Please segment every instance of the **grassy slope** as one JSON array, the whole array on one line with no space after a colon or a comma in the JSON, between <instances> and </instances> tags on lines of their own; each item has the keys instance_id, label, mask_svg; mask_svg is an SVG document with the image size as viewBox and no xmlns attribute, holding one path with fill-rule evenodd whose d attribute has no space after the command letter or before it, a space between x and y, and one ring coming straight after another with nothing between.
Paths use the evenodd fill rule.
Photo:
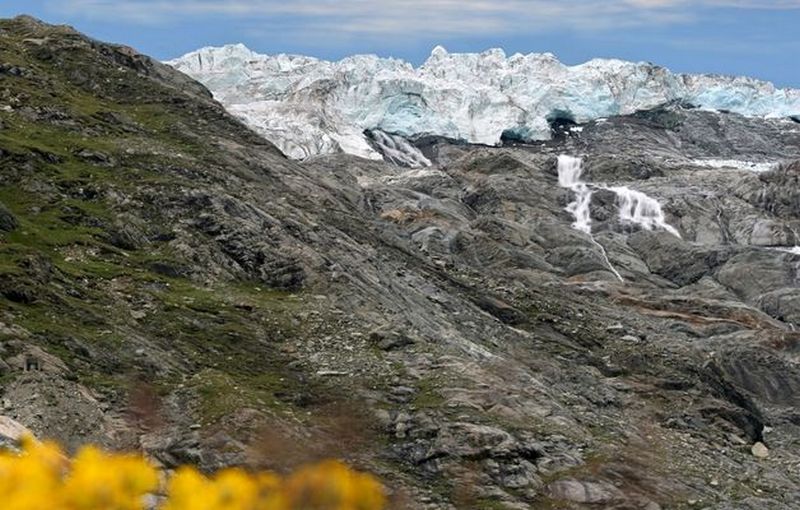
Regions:
<instances>
[{"instance_id":1,"label":"grassy slope","mask_svg":"<svg viewBox=\"0 0 800 510\"><path fill-rule=\"evenodd\" d=\"M283 410L313 389L297 374L287 369L279 347L304 331L290 320L304 296L270 290L255 282L181 277L168 268L192 264L173 249L175 218L163 217L157 204L137 202L137 197L179 193L215 178L207 169L220 167L219 157L202 142L202 135L231 132L263 145L194 89L187 93L145 76L130 67L123 50L104 59L108 46L99 50L68 29L40 26L24 19L0 23L0 62L22 69L0 75L3 108L0 112L0 202L17 217L18 229L0 235L0 319L29 331L31 342L62 358L79 381L107 393L111 399L123 398L130 378L144 378L167 392L180 383L196 389L199 400L197 419L209 423L242 406ZM130 241L130 220L145 224L141 242ZM0 341L15 340L17 335L8 335Z\"/></svg>"}]
</instances>

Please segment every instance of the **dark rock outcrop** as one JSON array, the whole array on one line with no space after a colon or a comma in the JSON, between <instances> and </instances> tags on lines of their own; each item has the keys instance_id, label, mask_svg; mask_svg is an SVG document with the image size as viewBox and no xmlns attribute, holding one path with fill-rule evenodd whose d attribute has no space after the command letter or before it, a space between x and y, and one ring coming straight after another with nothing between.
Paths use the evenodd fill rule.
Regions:
<instances>
[{"instance_id":1,"label":"dark rock outcrop","mask_svg":"<svg viewBox=\"0 0 800 510\"><path fill-rule=\"evenodd\" d=\"M342 154L293 163L231 116L199 84L129 48L96 42L69 29L22 18L0 22L0 55L15 67L0 67L4 106L0 115L0 368L0 413L73 448L88 440L115 448L142 449L168 467L189 461L207 469L249 463L278 469L318 457L344 457L375 471L414 508L684 508L791 508L800 490L800 480L790 468L800 463L797 405L798 285L796 163L760 175L745 169L708 167L697 159L784 160L800 155L800 138L787 121L724 115L674 105L587 125L556 141L491 148L438 139L418 140L437 165L414 171ZM591 204L593 235L575 230L566 207L575 195L558 184L555 162L559 153L585 156L588 179L638 190L657 200L680 238L662 229L644 230L621 217L616 194L598 186ZM756 442L768 455L754 456Z\"/></svg>"}]
</instances>

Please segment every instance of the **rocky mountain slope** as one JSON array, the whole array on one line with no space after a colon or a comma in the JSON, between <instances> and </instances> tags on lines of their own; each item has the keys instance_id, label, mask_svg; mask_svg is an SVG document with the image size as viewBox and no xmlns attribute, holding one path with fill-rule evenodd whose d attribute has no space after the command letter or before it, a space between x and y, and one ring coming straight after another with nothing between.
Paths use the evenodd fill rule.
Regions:
<instances>
[{"instance_id":1,"label":"rocky mountain slope","mask_svg":"<svg viewBox=\"0 0 800 510\"><path fill-rule=\"evenodd\" d=\"M779 89L766 82L740 77L674 74L653 64L597 59L575 66L565 66L551 54L507 55L498 48L479 54L451 54L441 47L434 49L429 59L418 69L403 61L362 54L334 62L293 55L260 55L241 45L203 48L168 63L206 85L223 105L291 157L301 159L320 154L343 152L381 160L381 142L364 134L365 129L409 137L441 136L473 143L496 145L505 140L525 141L550 139L550 123L555 120L581 123L615 115L629 114L671 101L681 101L704 109L722 110L750 116L783 117L800 116L800 90Z\"/></svg>"},{"instance_id":2,"label":"rocky mountain slope","mask_svg":"<svg viewBox=\"0 0 800 510\"><path fill-rule=\"evenodd\" d=\"M800 125L788 120L751 118L668 105L559 130L552 141L483 148L432 136L408 141L432 166L417 170L342 154L294 162L225 111L201 84L133 50L89 40L72 30L18 17L0 22L0 415L71 446L90 441L113 447L141 449L168 467L193 461L207 469L239 463L276 468L332 454L377 473L391 490L395 508L466 509L786 509L800 500L799 334L800 316L800 162Z\"/></svg>"}]
</instances>

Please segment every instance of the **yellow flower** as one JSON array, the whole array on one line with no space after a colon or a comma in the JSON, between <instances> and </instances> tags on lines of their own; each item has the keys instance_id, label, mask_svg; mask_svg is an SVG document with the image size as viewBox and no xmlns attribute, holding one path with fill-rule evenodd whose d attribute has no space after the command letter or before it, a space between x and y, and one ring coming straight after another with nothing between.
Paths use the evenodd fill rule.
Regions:
<instances>
[{"instance_id":1,"label":"yellow flower","mask_svg":"<svg viewBox=\"0 0 800 510\"><path fill-rule=\"evenodd\" d=\"M0 451L0 510L145 510L145 497L159 490L158 471L139 456L105 453L95 447L86 447L70 462L56 444L37 442L31 438L25 438L21 455ZM306 467L285 479L270 473L251 474L241 469L222 470L210 479L191 467L180 468L168 481L165 501L156 510L381 510L385 505L385 496L381 485L371 476L353 471L340 462L328 461L315 466Z\"/></svg>"},{"instance_id":2,"label":"yellow flower","mask_svg":"<svg viewBox=\"0 0 800 510\"><path fill-rule=\"evenodd\" d=\"M191 467L185 467L178 470L170 481L168 490L169 498L161 510L210 510L214 508L215 502L209 497L210 485L209 481L201 474Z\"/></svg>"},{"instance_id":3,"label":"yellow flower","mask_svg":"<svg viewBox=\"0 0 800 510\"><path fill-rule=\"evenodd\" d=\"M65 502L70 510L141 510L144 506L144 496L158 489L158 475L154 468L141 458L125 455L108 455L93 447L86 447L75 457L70 474L65 479L62 488Z\"/></svg>"},{"instance_id":4,"label":"yellow flower","mask_svg":"<svg viewBox=\"0 0 800 510\"><path fill-rule=\"evenodd\" d=\"M385 496L381 485L370 476L354 472L338 461L328 461L316 466L312 466L301 469L287 480L284 487L284 491L290 509L327 510L379 510L385 506Z\"/></svg>"},{"instance_id":5,"label":"yellow flower","mask_svg":"<svg viewBox=\"0 0 800 510\"><path fill-rule=\"evenodd\" d=\"M52 507L60 508L61 504L59 490L61 476L66 465L66 460L57 446L50 443L39 443L31 438L24 438L23 443L24 455L17 456L9 452L0 454L0 498L4 510L39 510Z\"/></svg>"}]
</instances>

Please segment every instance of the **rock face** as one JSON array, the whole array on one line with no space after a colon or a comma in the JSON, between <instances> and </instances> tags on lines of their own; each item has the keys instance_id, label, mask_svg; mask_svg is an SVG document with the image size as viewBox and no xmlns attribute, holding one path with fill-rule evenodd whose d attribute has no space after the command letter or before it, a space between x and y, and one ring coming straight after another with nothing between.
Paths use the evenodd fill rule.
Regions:
<instances>
[{"instance_id":1,"label":"rock face","mask_svg":"<svg viewBox=\"0 0 800 510\"><path fill-rule=\"evenodd\" d=\"M19 423L4 416L0 416L0 447L12 447L27 435L31 435L30 431Z\"/></svg>"},{"instance_id":2,"label":"rock face","mask_svg":"<svg viewBox=\"0 0 800 510\"><path fill-rule=\"evenodd\" d=\"M551 54L507 55L498 48L479 54L451 54L441 47L434 49L429 59L418 68L399 60L360 54L334 63L296 55L259 55L240 44L216 48L203 48L168 63L205 84L232 113L277 145L288 156L301 159L320 154L343 152L373 159L397 160L397 147L392 144L388 151L374 145L376 131L379 138L397 136L414 137L431 135L490 145L508 141L544 140L570 133L577 123L653 108L669 101L683 102L707 109L722 110L750 116L788 118L800 114L800 91L776 89L772 84L747 78L675 74L653 64L597 59L575 66L565 66ZM416 166L425 166L425 161L406 152L403 158Z\"/></svg>"},{"instance_id":3,"label":"rock face","mask_svg":"<svg viewBox=\"0 0 800 510\"><path fill-rule=\"evenodd\" d=\"M209 469L242 464L279 468L336 455L380 474L401 506L424 509L487 508L792 508L800 498L797 358L800 219L793 202L800 138L797 123L688 109L678 103L581 125L546 143L483 147L436 138L392 140L408 154L421 153L431 166L413 169L341 154L296 163L234 118L201 86L173 69L127 49L90 40L70 29L19 18L0 22L0 58L16 71L0 74L0 199L16 226L0 233L0 414L73 448L88 441L118 448L141 449L169 468L188 461ZM558 160L562 154L580 158L591 229L577 230L569 207L576 191L559 185ZM644 194L658 203L663 223L637 223L621 212L620 187Z\"/></svg>"},{"instance_id":4,"label":"rock face","mask_svg":"<svg viewBox=\"0 0 800 510\"><path fill-rule=\"evenodd\" d=\"M11 212L6 209L4 205L0 202L0 230L3 231L8 232L12 231L17 228L18 224L17 220Z\"/></svg>"}]
</instances>

